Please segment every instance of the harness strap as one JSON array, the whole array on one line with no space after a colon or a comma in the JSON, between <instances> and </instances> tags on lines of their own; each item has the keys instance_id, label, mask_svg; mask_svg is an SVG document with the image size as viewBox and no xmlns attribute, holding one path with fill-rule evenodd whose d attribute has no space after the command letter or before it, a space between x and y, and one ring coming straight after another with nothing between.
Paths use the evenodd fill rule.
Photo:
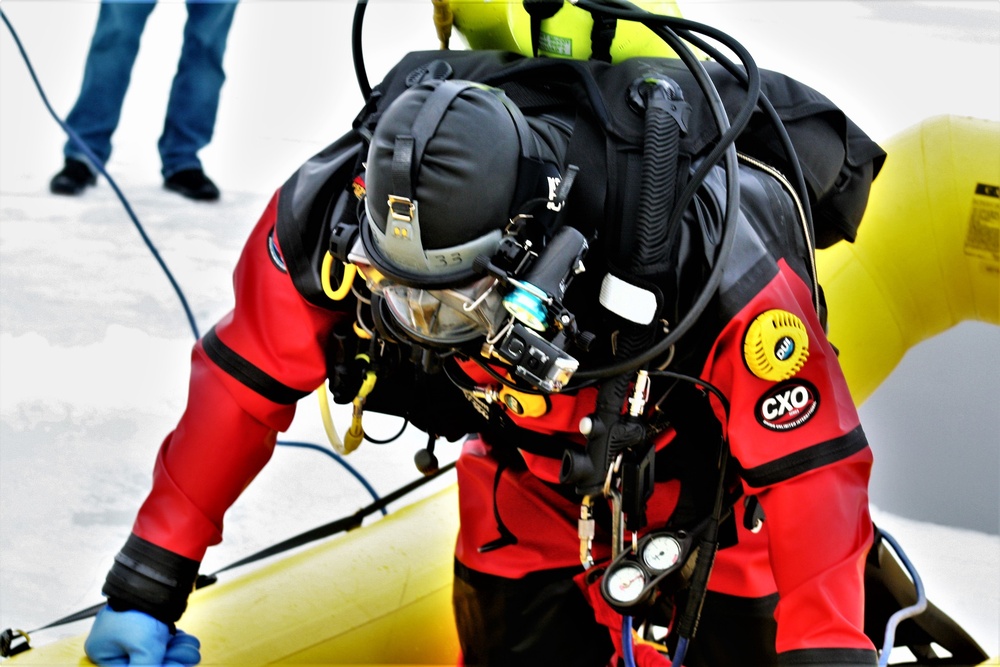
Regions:
<instances>
[{"instance_id":1,"label":"harness strap","mask_svg":"<svg viewBox=\"0 0 1000 667\"><path fill-rule=\"evenodd\" d=\"M493 490L493 514L500 537L479 547L478 552L485 553L499 549L506 546L517 544L518 540L506 525L500 515L497 499L497 495L502 475L508 466L507 457L500 457L498 463L494 477Z\"/></svg>"}]
</instances>

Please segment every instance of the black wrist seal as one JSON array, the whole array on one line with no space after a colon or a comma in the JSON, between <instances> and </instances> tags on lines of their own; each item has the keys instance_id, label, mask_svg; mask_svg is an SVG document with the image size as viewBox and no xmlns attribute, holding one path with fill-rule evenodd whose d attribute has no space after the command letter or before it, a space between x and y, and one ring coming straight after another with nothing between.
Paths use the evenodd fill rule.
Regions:
<instances>
[{"instance_id":1,"label":"black wrist seal","mask_svg":"<svg viewBox=\"0 0 1000 667\"><path fill-rule=\"evenodd\" d=\"M102 591L108 598L110 608L120 611L132 609L144 612L171 626L180 618L186 608L188 597L194 586L200 563L157 546L132 534L116 557Z\"/></svg>"}]
</instances>

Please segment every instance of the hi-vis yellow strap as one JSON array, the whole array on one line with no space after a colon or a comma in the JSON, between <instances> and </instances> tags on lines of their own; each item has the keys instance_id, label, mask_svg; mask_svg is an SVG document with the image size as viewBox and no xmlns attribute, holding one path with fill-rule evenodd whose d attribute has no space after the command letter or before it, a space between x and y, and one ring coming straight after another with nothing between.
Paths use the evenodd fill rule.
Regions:
<instances>
[{"instance_id":1,"label":"hi-vis yellow strap","mask_svg":"<svg viewBox=\"0 0 1000 667\"><path fill-rule=\"evenodd\" d=\"M353 281L357 271L357 267L353 264L344 264L344 274L338 289L334 290L330 281L330 276L333 269L334 262L334 258L328 250L323 261L320 273L321 283L325 294L332 300L337 301L344 299L350 292Z\"/></svg>"},{"instance_id":2,"label":"hi-vis yellow strap","mask_svg":"<svg viewBox=\"0 0 1000 667\"><path fill-rule=\"evenodd\" d=\"M374 371L368 370L357 395L352 402L353 407L351 424L342 440L339 435L334 425L329 405L329 400L325 383L320 385L317 391L324 428L332 448L337 454L346 455L357 449L364 437L362 422L364 402L374 388L377 378ZM357 355L360 360L369 361L367 355Z\"/></svg>"}]
</instances>

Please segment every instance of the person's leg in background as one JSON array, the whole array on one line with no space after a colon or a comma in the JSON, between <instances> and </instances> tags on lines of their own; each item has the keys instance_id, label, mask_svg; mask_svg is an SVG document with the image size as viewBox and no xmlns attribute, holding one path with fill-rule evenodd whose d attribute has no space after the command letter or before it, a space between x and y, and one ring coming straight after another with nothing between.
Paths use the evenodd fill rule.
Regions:
<instances>
[{"instance_id":1,"label":"person's leg in background","mask_svg":"<svg viewBox=\"0 0 1000 667\"><path fill-rule=\"evenodd\" d=\"M229 30L235 13L236 3L231 1L201 1L187 2L188 17L185 25L182 51L171 89L163 132L158 144L166 187L187 197L199 200L213 200L219 197L218 187L205 175L197 153L211 141L217 116L221 88L225 79L223 62Z\"/></svg>"},{"instance_id":2,"label":"person's leg in background","mask_svg":"<svg viewBox=\"0 0 1000 667\"><path fill-rule=\"evenodd\" d=\"M111 139L120 119L123 101L128 88L141 37L148 18L155 6L155 0L141 2L101 2L97 24L86 61L83 80L78 98L65 123L69 126L103 164L109 159L112 148ZM64 146L65 166L50 182L51 191L58 194L78 195L87 185L95 184L96 167L77 144L71 138Z\"/></svg>"}]
</instances>

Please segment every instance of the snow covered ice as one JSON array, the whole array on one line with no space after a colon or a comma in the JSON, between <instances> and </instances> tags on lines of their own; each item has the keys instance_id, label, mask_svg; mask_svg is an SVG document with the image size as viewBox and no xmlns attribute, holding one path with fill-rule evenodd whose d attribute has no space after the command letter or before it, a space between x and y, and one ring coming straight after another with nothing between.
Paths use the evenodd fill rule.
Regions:
<instances>
[{"instance_id":1,"label":"snow covered ice","mask_svg":"<svg viewBox=\"0 0 1000 667\"><path fill-rule=\"evenodd\" d=\"M0 379L0 627L34 628L100 600L102 581L146 492L155 451L184 408L192 334L176 296L106 181L77 199L49 195L48 180L61 166L62 132L46 112L7 31L0 31ZM245 1L238 7L226 57L227 75L214 142L201 154L207 172L223 190L217 204L194 203L162 190L156 147L186 12L180 2L162 2L149 21L108 167L182 288L202 333L230 308L232 270L244 239L276 187L308 156L344 132L362 103L349 57L352 2ZM970 323L915 348L861 411L877 460L872 494L918 476L903 465L928 466L959 451L973 483L954 482L922 488L942 514L875 509L876 522L896 537L918 568L933 602L960 622L992 656L1000 654L1000 520L997 515L1000 365L998 327ZM762 67L780 70L826 93L877 140L935 114L950 113L1000 120L1000 7L994 2L721 2L681 3L685 16L717 26L742 40ZM306 450L278 448L272 462L227 516L226 541L209 552L203 570L210 571L279 540L353 511L370 500L363 488L336 464ZM53 106L64 117L75 98L98 7L96 2L5 0L1 6L19 34ZM407 50L437 47L428 1L371 0L366 19L366 59L373 82ZM415 431L387 448L366 444L347 459L383 494L416 477L411 456L425 441ZM314 396L303 400L288 439L326 443ZM961 516L984 497L993 516L985 529ZM954 438L898 430L930 419ZM37 635L36 643L86 629L79 625ZM379 36L379 26L394 25L394 42ZM455 456L458 447L444 444L441 458ZM348 414L341 408L334 413L342 429ZM368 425L392 433L395 423ZM911 446L932 454L907 455Z\"/></svg>"}]
</instances>

